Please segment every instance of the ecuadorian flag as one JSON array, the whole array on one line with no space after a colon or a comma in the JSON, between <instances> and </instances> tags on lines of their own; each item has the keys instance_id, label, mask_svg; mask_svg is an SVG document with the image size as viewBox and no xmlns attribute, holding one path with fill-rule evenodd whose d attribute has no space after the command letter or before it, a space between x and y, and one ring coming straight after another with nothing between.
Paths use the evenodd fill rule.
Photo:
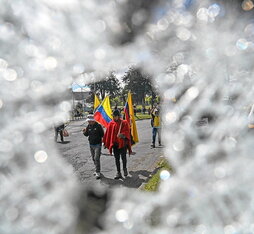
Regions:
<instances>
[{"instance_id":1,"label":"ecuadorian flag","mask_svg":"<svg viewBox=\"0 0 254 234\"><path fill-rule=\"evenodd\" d=\"M109 123L112 119L112 109L111 111L109 96L106 96L100 105L99 105L94 114L94 119L105 127L107 127Z\"/></svg>"},{"instance_id":2,"label":"ecuadorian flag","mask_svg":"<svg viewBox=\"0 0 254 234\"><path fill-rule=\"evenodd\" d=\"M100 105L100 101L97 95L95 93L94 96L94 113L99 105Z\"/></svg>"},{"instance_id":3,"label":"ecuadorian flag","mask_svg":"<svg viewBox=\"0 0 254 234\"><path fill-rule=\"evenodd\" d=\"M129 91L127 101L124 108L125 118L127 120L131 127L132 145L137 143L138 142L139 142L137 129L135 120L134 111L132 100L132 95Z\"/></svg>"}]
</instances>

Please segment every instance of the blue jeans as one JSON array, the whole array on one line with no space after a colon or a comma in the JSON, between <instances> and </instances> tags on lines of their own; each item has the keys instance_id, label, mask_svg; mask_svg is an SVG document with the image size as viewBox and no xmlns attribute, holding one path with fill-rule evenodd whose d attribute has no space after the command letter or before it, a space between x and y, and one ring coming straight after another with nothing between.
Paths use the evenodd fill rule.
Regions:
<instances>
[{"instance_id":1,"label":"blue jeans","mask_svg":"<svg viewBox=\"0 0 254 234\"><path fill-rule=\"evenodd\" d=\"M158 132L158 141L160 145L161 143L161 130L162 129L158 128L153 127L152 132L152 144L155 145L156 137Z\"/></svg>"},{"instance_id":2,"label":"blue jeans","mask_svg":"<svg viewBox=\"0 0 254 234\"><path fill-rule=\"evenodd\" d=\"M100 164L101 148L101 144L97 144L95 145L90 145L90 150L92 157L95 167L96 172L99 173L100 173Z\"/></svg>"},{"instance_id":3,"label":"blue jeans","mask_svg":"<svg viewBox=\"0 0 254 234\"><path fill-rule=\"evenodd\" d=\"M63 142L64 140L63 133L63 129L57 128L55 128L55 142L57 142L58 134L60 134L61 141Z\"/></svg>"}]
</instances>

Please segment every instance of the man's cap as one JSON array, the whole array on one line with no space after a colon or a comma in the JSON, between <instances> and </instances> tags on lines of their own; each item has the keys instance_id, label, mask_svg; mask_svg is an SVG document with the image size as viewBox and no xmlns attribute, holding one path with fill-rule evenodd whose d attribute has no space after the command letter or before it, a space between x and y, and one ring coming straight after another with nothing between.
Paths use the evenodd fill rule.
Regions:
<instances>
[{"instance_id":1,"label":"man's cap","mask_svg":"<svg viewBox=\"0 0 254 234\"><path fill-rule=\"evenodd\" d=\"M120 116L120 111L117 109L113 111L113 116Z\"/></svg>"},{"instance_id":2,"label":"man's cap","mask_svg":"<svg viewBox=\"0 0 254 234\"><path fill-rule=\"evenodd\" d=\"M87 117L86 121L95 121L94 116L92 115L87 115Z\"/></svg>"}]
</instances>

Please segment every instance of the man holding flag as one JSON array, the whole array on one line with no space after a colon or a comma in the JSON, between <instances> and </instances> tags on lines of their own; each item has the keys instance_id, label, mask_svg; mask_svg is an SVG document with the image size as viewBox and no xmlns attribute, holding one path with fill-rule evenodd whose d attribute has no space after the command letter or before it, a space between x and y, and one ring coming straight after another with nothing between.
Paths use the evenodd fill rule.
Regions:
<instances>
[{"instance_id":1,"label":"man holding flag","mask_svg":"<svg viewBox=\"0 0 254 234\"><path fill-rule=\"evenodd\" d=\"M127 121L120 118L120 112L118 109L113 111L113 120L108 124L103 140L104 146L109 149L110 154L114 153L116 167L117 171L116 175L114 179L118 179L122 178L120 162L120 158L122 159L124 176L128 176L127 165L127 157L126 159L127 149L128 149L130 155L131 151L131 142L130 127L128 122Z\"/></svg>"}]
</instances>

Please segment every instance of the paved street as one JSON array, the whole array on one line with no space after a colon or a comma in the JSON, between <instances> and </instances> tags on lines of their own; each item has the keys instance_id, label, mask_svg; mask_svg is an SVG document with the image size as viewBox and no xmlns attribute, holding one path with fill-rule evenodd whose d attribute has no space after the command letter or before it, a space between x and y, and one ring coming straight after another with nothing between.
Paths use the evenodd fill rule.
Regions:
<instances>
[{"instance_id":1,"label":"paved street","mask_svg":"<svg viewBox=\"0 0 254 234\"><path fill-rule=\"evenodd\" d=\"M73 165L74 171L77 176L82 183L100 183L106 186L111 186L115 185L124 186L132 188L137 188L144 182L145 182L155 167L156 163L163 154L162 149L158 147L154 149L150 147L151 143L151 137L152 131L150 123L150 120L146 120L136 121L139 135L139 143L133 147L133 151L137 153L127 158L127 163L129 172L129 176L122 180L113 180L116 173L116 169L113 156L110 156L107 149L102 149L101 164L102 179L98 180L93 176L94 168L93 162L91 157L87 137L83 136L82 130L87 123L83 120L78 120L70 123L66 128L71 136L65 138L66 143L57 143L60 152L67 161Z\"/></svg>"}]
</instances>

